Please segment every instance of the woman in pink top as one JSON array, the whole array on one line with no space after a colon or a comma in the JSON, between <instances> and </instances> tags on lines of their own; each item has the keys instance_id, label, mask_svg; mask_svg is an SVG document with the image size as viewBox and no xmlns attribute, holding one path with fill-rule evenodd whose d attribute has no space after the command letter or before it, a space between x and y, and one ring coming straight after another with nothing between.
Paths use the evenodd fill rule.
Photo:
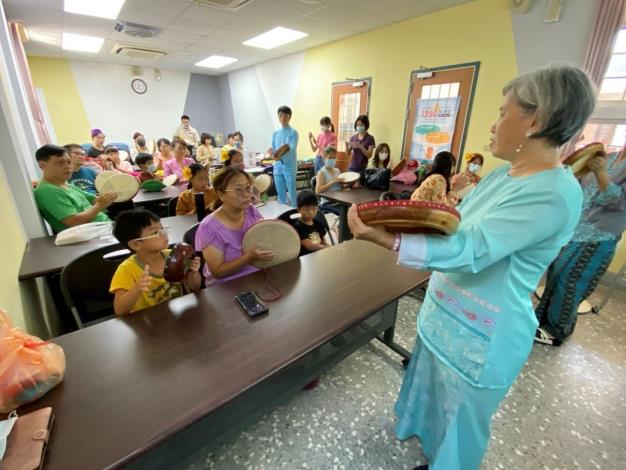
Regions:
<instances>
[{"instance_id":1,"label":"woman in pink top","mask_svg":"<svg viewBox=\"0 0 626 470\"><path fill-rule=\"evenodd\" d=\"M214 179L213 186L219 198L213 206L214 211L201 222L196 233L195 244L195 249L202 251L205 260L204 275L207 285L220 284L248 274L259 270L250 264L256 260L271 260L273 256L272 252L254 249L244 254L242 250L242 242L244 234L250 227L264 218L251 203L252 193L252 180L246 172L235 166L229 166Z\"/></svg>"},{"instance_id":2,"label":"woman in pink top","mask_svg":"<svg viewBox=\"0 0 626 470\"><path fill-rule=\"evenodd\" d=\"M183 175L183 169L189 167L194 161L192 158L186 157L187 151L188 150L185 144L182 140L175 140L174 147L173 157L163 163L164 173L164 177L173 174L178 175L178 182L183 183L188 180Z\"/></svg>"},{"instance_id":3,"label":"woman in pink top","mask_svg":"<svg viewBox=\"0 0 626 470\"><path fill-rule=\"evenodd\" d=\"M329 146L336 146L337 140L334 127L329 116L325 116L320 119L320 128L321 132L316 139L310 131L308 135L312 150L316 153L314 169L316 175L325 164L322 156L324 149Z\"/></svg>"}]
</instances>

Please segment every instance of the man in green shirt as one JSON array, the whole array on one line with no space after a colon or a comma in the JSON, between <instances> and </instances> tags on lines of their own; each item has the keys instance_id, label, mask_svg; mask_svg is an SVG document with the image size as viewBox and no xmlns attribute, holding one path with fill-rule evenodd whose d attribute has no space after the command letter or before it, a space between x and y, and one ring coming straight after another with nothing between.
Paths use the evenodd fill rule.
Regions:
<instances>
[{"instance_id":1,"label":"man in green shirt","mask_svg":"<svg viewBox=\"0 0 626 470\"><path fill-rule=\"evenodd\" d=\"M115 192L109 192L96 196L80 189L67 182L72 173L71 160L65 148L54 145L44 145L36 151L36 160L43 173L43 177L34 192L36 202L41 213L51 226L54 232L58 233L67 228L91 222L110 221L109 217L102 211L111 205L117 196Z\"/></svg>"}]
</instances>

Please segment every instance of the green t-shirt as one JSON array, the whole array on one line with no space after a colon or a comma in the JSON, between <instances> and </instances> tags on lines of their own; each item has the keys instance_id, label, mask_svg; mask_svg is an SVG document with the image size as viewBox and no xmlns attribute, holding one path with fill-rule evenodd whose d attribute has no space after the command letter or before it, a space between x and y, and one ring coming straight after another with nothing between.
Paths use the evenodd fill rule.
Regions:
<instances>
[{"instance_id":1,"label":"green t-shirt","mask_svg":"<svg viewBox=\"0 0 626 470\"><path fill-rule=\"evenodd\" d=\"M69 228L61 222L63 219L82 212L90 208L95 200L95 196L68 183L66 188L55 185L43 180L41 180L34 192L35 199L38 207L42 215L51 226L55 234ZM90 222L110 221L109 217L103 212L101 212Z\"/></svg>"}]
</instances>

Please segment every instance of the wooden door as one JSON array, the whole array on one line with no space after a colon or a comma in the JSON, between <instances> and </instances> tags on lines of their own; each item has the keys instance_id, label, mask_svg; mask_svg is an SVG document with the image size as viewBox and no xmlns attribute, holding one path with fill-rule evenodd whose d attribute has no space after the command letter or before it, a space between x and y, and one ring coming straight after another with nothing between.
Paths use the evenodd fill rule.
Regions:
<instances>
[{"instance_id":1,"label":"wooden door","mask_svg":"<svg viewBox=\"0 0 626 470\"><path fill-rule=\"evenodd\" d=\"M367 114L369 109L369 100L371 85L371 79L363 79L346 82L336 83L332 84L332 110L331 117L337 137L337 161L336 166L341 172L346 171L349 165L351 156L349 152L346 153L345 144L355 132L354 127L354 123L358 115Z\"/></svg>"},{"instance_id":2,"label":"wooden door","mask_svg":"<svg viewBox=\"0 0 626 470\"><path fill-rule=\"evenodd\" d=\"M426 160L432 160L437 152L448 148L457 158L457 171L460 167L463 159L461 154L463 149L477 75L479 63L473 63L460 66L443 67L439 69L419 70L412 72L405 124L405 130L403 140L403 165L415 152L416 145L423 146L420 152L425 152ZM417 110L421 99L423 105L428 99L430 103L436 102L447 103L454 102L457 97L459 98L455 121L452 128L442 132L438 131L434 125L430 130L427 126L416 126L418 122ZM419 122L428 118L421 115Z\"/></svg>"}]
</instances>

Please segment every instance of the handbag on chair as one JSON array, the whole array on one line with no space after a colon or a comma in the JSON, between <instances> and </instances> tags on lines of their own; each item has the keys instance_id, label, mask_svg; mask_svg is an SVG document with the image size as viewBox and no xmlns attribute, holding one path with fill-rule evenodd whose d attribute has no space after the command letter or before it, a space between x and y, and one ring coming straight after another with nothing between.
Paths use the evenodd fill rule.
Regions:
<instances>
[{"instance_id":1,"label":"handbag on chair","mask_svg":"<svg viewBox=\"0 0 626 470\"><path fill-rule=\"evenodd\" d=\"M377 169L366 169L364 175L364 185L369 188L377 190L388 191L390 186L391 174L391 170L387 168L379 168Z\"/></svg>"}]
</instances>

